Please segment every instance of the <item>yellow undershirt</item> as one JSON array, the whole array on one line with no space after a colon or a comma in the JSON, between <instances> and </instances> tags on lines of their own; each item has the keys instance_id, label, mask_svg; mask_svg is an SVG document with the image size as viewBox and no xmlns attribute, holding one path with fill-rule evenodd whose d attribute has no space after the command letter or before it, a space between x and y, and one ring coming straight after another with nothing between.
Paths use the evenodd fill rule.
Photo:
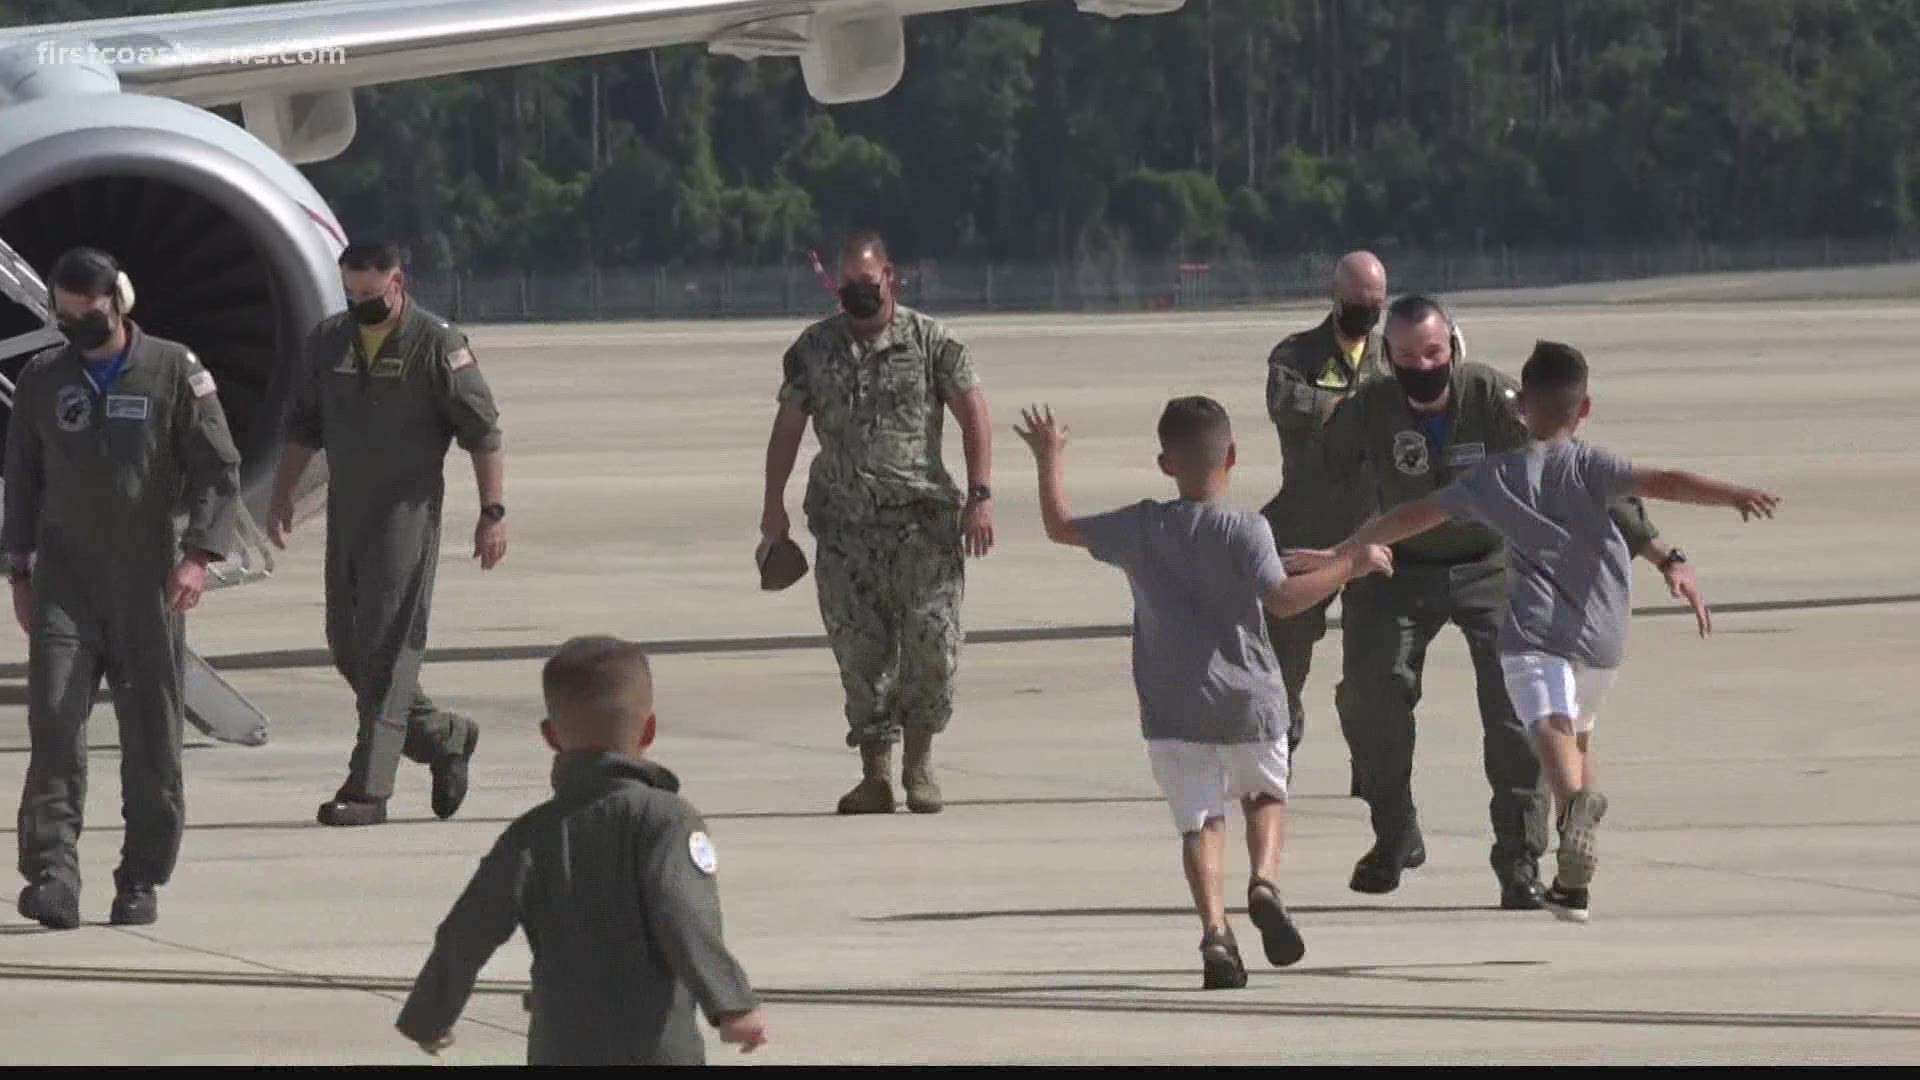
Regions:
<instances>
[{"instance_id":1,"label":"yellow undershirt","mask_svg":"<svg viewBox=\"0 0 1920 1080\"><path fill-rule=\"evenodd\" d=\"M1319 378L1319 386L1326 388L1347 388L1350 384L1349 372L1341 366L1337 357L1329 357L1326 366ZM1368 341L1363 338L1356 342L1343 347L1352 370L1357 371Z\"/></svg>"},{"instance_id":2,"label":"yellow undershirt","mask_svg":"<svg viewBox=\"0 0 1920 1080\"><path fill-rule=\"evenodd\" d=\"M397 324L397 319L384 324L360 328L360 340L365 358L370 365L378 357L380 350Z\"/></svg>"}]
</instances>

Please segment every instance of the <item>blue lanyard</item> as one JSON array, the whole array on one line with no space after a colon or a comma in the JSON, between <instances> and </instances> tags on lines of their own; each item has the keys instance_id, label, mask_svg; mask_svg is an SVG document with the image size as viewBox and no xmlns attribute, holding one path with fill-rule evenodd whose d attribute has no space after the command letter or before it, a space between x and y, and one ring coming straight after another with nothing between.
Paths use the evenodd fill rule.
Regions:
<instances>
[{"instance_id":1,"label":"blue lanyard","mask_svg":"<svg viewBox=\"0 0 1920 1080\"><path fill-rule=\"evenodd\" d=\"M132 343L130 339L101 375L96 377L90 364L83 363L88 378L98 394L104 395L106 391L122 372L129 354Z\"/></svg>"}]
</instances>

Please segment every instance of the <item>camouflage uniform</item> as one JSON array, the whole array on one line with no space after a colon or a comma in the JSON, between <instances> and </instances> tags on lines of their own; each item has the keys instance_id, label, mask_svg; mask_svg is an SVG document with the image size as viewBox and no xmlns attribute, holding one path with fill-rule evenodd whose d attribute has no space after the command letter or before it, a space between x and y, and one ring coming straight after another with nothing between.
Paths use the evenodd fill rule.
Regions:
<instances>
[{"instance_id":1,"label":"camouflage uniform","mask_svg":"<svg viewBox=\"0 0 1920 1080\"><path fill-rule=\"evenodd\" d=\"M903 730L933 734L945 729L952 712L952 685L962 639L959 611L964 589L960 491L941 460L944 406L978 385L966 349L933 319L897 304L890 324L870 342L857 339L844 312L809 326L786 352L778 401L810 415L821 450L812 462L803 509L817 542L815 574L821 611L845 689L849 746L890 746Z\"/></svg>"}]
</instances>

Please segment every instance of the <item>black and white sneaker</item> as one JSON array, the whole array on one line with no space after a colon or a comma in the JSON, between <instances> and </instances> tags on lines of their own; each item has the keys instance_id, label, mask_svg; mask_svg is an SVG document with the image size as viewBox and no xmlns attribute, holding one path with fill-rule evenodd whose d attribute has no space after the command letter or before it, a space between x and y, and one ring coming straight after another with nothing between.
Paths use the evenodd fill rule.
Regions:
<instances>
[{"instance_id":1,"label":"black and white sneaker","mask_svg":"<svg viewBox=\"0 0 1920 1080\"><path fill-rule=\"evenodd\" d=\"M1203 964L1203 990L1245 988L1248 975L1230 928L1222 927L1206 931L1200 946Z\"/></svg>"},{"instance_id":2,"label":"black and white sneaker","mask_svg":"<svg viewBox=\"0 0 1920 1080\"><path fill-rule=\"evenodd\" d=\"M1590 883L1598 864L1596 831L1607 810L1607 798L1600 792L1588 789L1573 793L1561 823L1558 859L1558 877L1582 889Z\"/></svg>"},{"instance_id":3,"label":"black and white sneaker","mask_svg":"<svg viewBox=\"0 0 1920 1080\"><path fill-rule=\"evenodd\" d=\"M1563 885L1556 879L1553 885L1543 896L1544 904L1559 919L1563 921L1584 924L1589 921L1589 888L1570 888Z\"/></svg>"}]
</instances>

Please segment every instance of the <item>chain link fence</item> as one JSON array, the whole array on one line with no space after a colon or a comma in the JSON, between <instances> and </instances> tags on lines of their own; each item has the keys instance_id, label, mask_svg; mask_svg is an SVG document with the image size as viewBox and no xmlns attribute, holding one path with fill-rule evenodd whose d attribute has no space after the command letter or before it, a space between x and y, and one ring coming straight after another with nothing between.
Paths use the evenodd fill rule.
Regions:
<instances>
[{"instance_id":1,"label":"chain link fence","mask_svg":"<svg viewBox=\"0 0 1920 1080\"><path fill-rule=\"evenodd\" d=\"M1117 259L1071 262L926 259L899 263L905 303L945 314L992 312L1099 312L1218 309L1316 299L1325 295L1337 253L1305 253L1267 258L1223 258L1204 261ZM427 305L465 322L538 322L807 316L834 305L826 287L801 255L785 266L670 266L554 272L415 274L410 287ZM1829 239L1746 246L1687 245L1542 251L1504 248L1463 252L1379 249L1395 286L1444 294L1480 289L1525 288L1694 274L1869 265L1920 260L1920 238Z\"/></svg>"}]
</instances>

